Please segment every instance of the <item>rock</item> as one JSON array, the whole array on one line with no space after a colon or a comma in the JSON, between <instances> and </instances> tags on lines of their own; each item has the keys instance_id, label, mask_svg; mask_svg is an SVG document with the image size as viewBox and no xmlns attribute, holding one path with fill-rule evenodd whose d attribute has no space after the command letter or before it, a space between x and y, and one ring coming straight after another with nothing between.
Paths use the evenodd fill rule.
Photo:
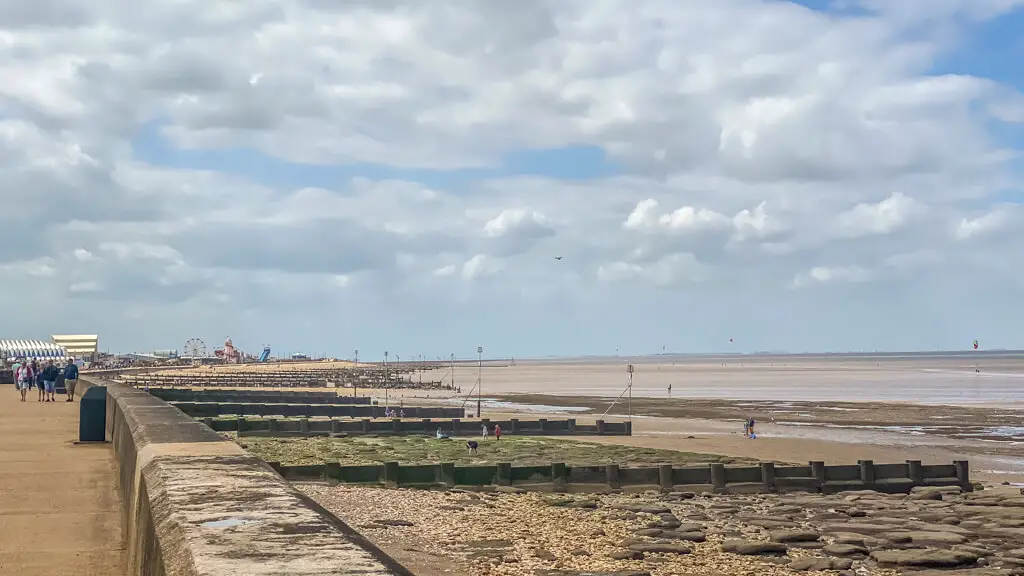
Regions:
<instances>
[{"instance_id":1,"label":"rock","mask_svg":"<svg viewBox=\"0 0 1024 576\"><path fill-rule=\"evenodd\" d=\"M598 502L591 500L576 500L567 505L571 508L588 509L598 509Z\"/></svg>"},{"instance_id":2,"label":"rock","mask_svg":"<svg viewBox=\"0 0 1024 576\"><path fill-rule=\"evenodd\" d=\"M617 550L609 553L609 557L616 560L643 560L645 556L643 552L630 549L624 550Z\"/></svg>"},{"instance_id":3,"label":"rock","mask_svg":"<svg viewBox=\"0 0 1024 576\"><path fill-rule=\"evenodd\" d=\"M932 490L927 491L917 492L913 492L907 495L907 499L910 500L920 501L925 500L942 500L944 495L940 492Z\"/></svg>"},{"instance_id":4,"label":"rock","mask_svg":"<svg viewBox=\"0 0 1024 576\"><path fill-rule=\"evenodd\" d=\"M960 486L918 486L911 489L911 494L934 493L953 495L959 495L964 492Z\"/></svg>"},{"instance_id":5,"label":"rock","mask_svg":"<svg viewBox=\"0 0 1024 576\"><path fill-rule=\"evenodd\" d=\"M618 545L622 547L627 548L637 544L642 544L647 543L643 540L634 538L628 538L619 542Z\"/></svg>"},{"instance_id":6,"label":"rock","mask_svg":"<svg viewBox=\"0 0 1024 576\"><path fill-rule=\"evenodd\" d=\"M647 528L643 529L637 530L634 534L638 536L645 537L657 537L661 535L665 530L654 528Z\"/></svg>"},{"instance_id":7,"label":"rock","mask_svg":"<svg viewBox=\"0 0 1024 576\"><path fill-rule=\"evenodd\" d=\"M605 536L606 532L602 529L598 529L593 531L589 535L593 537Z\"/></svg>"},{"instance_id":8,"label":"rock","mask_svg":"<svg viewBox=\"0 0 1024 576\"><path fill-rule=\"evenodd\" d=\"M816 542L792 542L787 544L791 549L795 548L805 550L819 550L823 549L827 545L823 542L818 541Z\"/></svg>"},{"instance_id":9,"label":"rock","mask_svg":"<svg viewBox=\"0 0 1024 576\"><path fill-rule=\"evenodd\" d=\"M703 542L706 540L706 536L703 532L695 531L662 531L659 537L672 540L679 540L693 542Z\"/></svg>"},{"instance_id":10,"label":"rock","mask_svg":"<svg viewBox=\"0 0 1024 576\"><path fill-rule=\"evenodd\" d=\"M796 571L814 571L837 570L846 570L852 568L852 561L848 559L807 557L794 560L788 564L789 568Z\"/></svg>"},{"instance_id":11,"label":"rock","mask_svg":"<svg viewBox=\"0 0 1024 576\"><path fill-rule=\"evenodd\" d=\"M683 524L677 520L673 521L655 521L648 524L648 528L654 528L671 530L679 528Z\"/></svg>"},{"instance_id":12,"label":"rock","mask_svg":"<svg viewBox=\"0 0 1024 576\"><path fill-rule=\"evenodd\" d=\"M864 517L868 515L864 510L857 508L850 508L842 512L849 517L854 518Z\"/></svg>"},{"instance_id":13,"label":"rock","mask_svg":"<svg viewBox=\"0 0 1024 576\"><path fill-rule=\"evenodd\" d=\"M527 491L521 488L509 486L496 486L495 491L500 493L515 494L525 494Z\"/></svg>"},{"instance_id":14,"label":"rock","mask_svg":"<svg viewBox=\"0 0 1024 576\"><path fill-rule=\"evenodd\" d=\"M831 534L836 544L848 544L864 546L869 545L869 542L876 544L880 543L880 540L872 537L860 534L836 532L838 533Z\"/></svg>"},{"instance_id":15,"label":"rock","mask_svg":"<svg viewBox=\"0 0 1024 576\"><path fill-rule=\"evenodd\" d=\"M618 572L579 572L574 575L576 576L651 576L650 572L644 571L620 571Z\"/></svg>"},{"instance_id":16,"label":"rock","mask_svg":"<svg viewBox=\"0 0 1024 576\"><path fill-rule=\"evenodd\" d=\"M679 544L672 544L646 543L644 544L635 544L630 546L630 550L645 553L656 553L677 554L682 555L691 553L691 549L685 545Z\"/></svg>"},{"instance_id":17,"label":"rock","mask_svg":"<svg viewBox=\"0 0 1024 576\"><path fill-rule=\"evenodd\" d=\"M414 523L405 520L385 519L378 519L373 521L373 523L379 525L383 526L400 527L409 527L414 526Z\"/></svg>"},{"instance_id":18,"label":"rock","mask_svg":"<svg viewBox=\"0 0 1024 576\"><path fill-rule=\"evenodd\" d=\"M886 524L868 523L836 523L832 524L826 524L820 529L824 533L851 533L869 535L875 535L887 533L894 530L894 526Z\"/></svg>"},{"instance_id":19,"label":"rock","mask_svg":"<svg viewBox=\"0 0 1024 576\"><path fill-rule=\"evenodd\" d=\"M968 552L956 550L926 549L914 549L910 550L899 550L877 551L871 552L870 557L880 564L886 565L941 568L946 567L951 568L975 563L978 559L977 555Z\"/></svg>"},{"instance_id":20,"label":"rock","mask_svg":"<svg viewBox=\"0 0 1024 576\"><path fill-rule=\"evenodd\" d=\"M989 568L968 568L959 570L923 570L914 572L912 576L1008 576L1010 572L1003 570L996 570Z\"/></svg>"},{"instance_id":21,"label":"rock","mask_svg":"<svg viewBox=\"0 0 1024 576\"><path fill-rule=\"evenodd\" d=\"M783 544L775 542L764 542L745 540L726 540L720 548L725 552L729 552L742 555L784 555L787 551L787 547Z\"/></svg>"},{"instance_id":22,"label":"rock","mask_svg":"<svg viewBox=\"0 0 1024 576\"><path fill-rule=\"evenodd\" d=\"M669 508L661 506L643 506L638 509L633 511L645 513L655 515L669 514L672 512Z\"/></svg>"},{"instance_id":23,"label":"rock","mask_svg":"<svg viewBox=\"0 0 1024 576\"><path fill-rule=\"evenodd\" d=\"M912 532L899 533L910 537L911 541L915 544L927 546L949 546L966 542L967 538L961 535L948 532L931 532L929 531L923 532L914 531ZM891 541L896 535L896 534L887 535Z\"/></svg>"},{"instance_id":24,"label":"rock","mask_svg":"<svg viewBox=\"0 0 1024 576\"><path fill-rule=\"evenodd\" d=\"M868 549L863 546L852 544L833 544L823 547L823 552L829 555L842 557L861 556L866 556L868 553Z\"/></svg>"},{"instance_id":25,"label":"rock","mask_svg":"<svg viewBox=\"0 0 1024 576\"><path fill-rule=\"evenodd\" d=\"M668 496L675 500L691 500L695 498L696 494L692 492L671 492Z\"/></svg>"},{"instance_id":26,"label":"rock","mask_svg":"<svg viewBox=\"0 0 1024 576\"><path fill-rule=\"evenodd\" d=\"M590 552L584 549L576 549L570 552L571 557L572 556L590 556Z\"/></svg>"},{"instance_id":27,"label":"rock","mask_svg":"<svg viewBox=\"0 0 1024 576\"><path fill-rule=\"evenodd\" d=\"M979 546L962 544L964 545L956 545L951 548L954 550L960 550L978 555L978 556L983 557L989 556L993 554L991 550ZM1005 552L1006 555L1011 555L1011 552Z\"/></svg>"},{"instance_id":28,"label":"rock","mask_svg":"<svg viewBox=\"0 0 1024 576\"><path fill-rule=\"evenodd\" d=\"M533 551L533 555L538 558L542 560L551 561L557 561L557 556L551 552L545 549L539 548Z\"/></svg>"},{"instance_id":29,"label":"rock","mask_svg":"<svg viewBox=\"0 0 1024 576\"><path fill-rule=\"evenodd\" d=\"M770 541L783 543L794 542L811 542L818 541L820 537L817 533L807 530L774 530L769 533Z\"/></svg>"},{"instance_id":30,"label":"rock","mask_svg":"<svg viewBox=\"0 0 1024 576\"><path fill-rule=\"evenodd\" d=\"M742 523L750 526L754 526L771 530L774 529L795 529L800 526L795 522L775 519L739 519Z\"/></svg>"}]
</instances>

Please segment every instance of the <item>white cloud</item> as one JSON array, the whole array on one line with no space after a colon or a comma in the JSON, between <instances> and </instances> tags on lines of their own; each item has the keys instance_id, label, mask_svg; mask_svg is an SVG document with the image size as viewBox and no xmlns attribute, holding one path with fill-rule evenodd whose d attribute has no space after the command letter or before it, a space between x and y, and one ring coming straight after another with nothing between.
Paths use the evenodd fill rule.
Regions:
<instances>
[{"instance_id":1,"label":"white cloud","mask_svg":"<svg viewBox=\"0 0 1024 576\"><path fill-rule=\"evenodd\" d=\"M469 259L462 265L461 274L463 279L468 280L475 280L475 279L496 274L502 269L502 263L498 260L483 254L477 254Z\"/></svg>"},{"instance_id":2,"label":"white cloud","mask_svg":"<svg viewBox=\"0 0 1024 576\"><path fill-rule=\"evenodd\" d=\"M957 240L964 241L988 235L999 231L1005 227L1010 223L1013 211L1005 207L1001 207L974 218L963 217L960 221L954 232L954 236Z\"/></svg>"},{"instance_id":3,"label":"white cloud","mask_svg":"<svg viewBox=\"0 0 1024 576\"><path fill-rule=\"evenodd\" d=\"M871 272L858 266L816 266L805 272L796 275L793 281L793 286L799 288L815 284L844 283L856 283L868 281L871 277Z\"/></svg>"},{"instance_id":4,"label":"white cloud","mask_svg":"<svg viewBox=\"0 0 1024 576\"><path fill-rule=\"evenodd\" d=\"M851 209L840 214L837 218L837 233L847 236L884 235L894 232L906 225L910 219L925 209L921 203L899 192L895 192L887 198L876 203L860 203Z\"/></svg>"},{"instance_id":5,"label":"white cloud","mask_svg":"<svg viewBox=\"0 0 1024 576\"><path fill-rule=\"evenodd\" d=\"M970 25L1009 12L1018 0L857 1L866 14L820 13L786 1L730 0L710 3L529 0L517 3L254 1L153 2L143 12L123 0L53 6L0 1L0 253L0 279L11 296L0 310L13 337L41 337L70 321L121 349L151 339L159 349L196 334L219 338L226 331L254 347L276 339L310 350L322 340L348 347L462 346L466 338L489 338L514 353L593 352L634 317L648 318L633 338L686 338L676 349L701 349L708 340L668 329L674 323L727 323L764 336L763 349L812 348L824 338L777 334L773 313L800 320L819 336L886 306L895 322L935 316L923 305L964 307L961 295L986 287L985 305L1013 310L1024 276L1012 257L1024 249L1019 207L1021 154L1004 135L1021 123L1024 95L983 75L932 73ZM570 154L534 163L541 149L571 147L602 150L616 174L591 177L592 167ZM1023 318L1013 311L987 328L1011 346ZM914 304L870 300L882 282L893 294L915 293ZM451 325L443 334L384 330L387 321L407 326ZM345 327L307 328L309 318L338 317ZM853 347L877 338L850 328L842 337ZM983 316L966 312L946 325L951 333ZM512 165L562 178L512 174ZM787 288L817 286L795 298Z\"/></svg>"}]
</instances>

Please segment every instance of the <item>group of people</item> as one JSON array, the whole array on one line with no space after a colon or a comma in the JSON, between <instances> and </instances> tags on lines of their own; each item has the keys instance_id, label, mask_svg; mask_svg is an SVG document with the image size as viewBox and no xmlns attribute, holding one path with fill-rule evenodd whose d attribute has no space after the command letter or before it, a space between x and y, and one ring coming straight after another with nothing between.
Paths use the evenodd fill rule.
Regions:
<instances>
[{"instance_id":1,"label":"group of people","mask_svg":"<svg viewBox=\"0 0 1024 576\"><path fill-rule=\"evenodd\" d=\"M56 388L56 382L63 372L64 384L67 394L66 402L73 402L78 378L78 368L73 359L68 357L66 366L61 368L52 359L42 363L36 359L28 360L19 358L12 366L13 374L16 388L20 394L22 402L25 402L29 391L34 388L38 389L38 402L55 402Z\"/></svg>"}]
</instances>

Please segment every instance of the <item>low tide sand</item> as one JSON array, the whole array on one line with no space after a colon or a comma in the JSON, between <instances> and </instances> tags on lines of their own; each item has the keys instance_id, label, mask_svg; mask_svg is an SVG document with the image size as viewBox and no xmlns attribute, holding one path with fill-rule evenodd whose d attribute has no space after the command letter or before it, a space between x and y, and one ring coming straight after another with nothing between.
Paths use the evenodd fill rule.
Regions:
<instances>
[{"instance_id":1,"label":"low tide sand","mask_svg":"<svg viewBox=\"0 0 1024 576\"><path fill-rule=\"evenodd\" d=\"M600 441L791 462L814 460L842 463L865 459L886 462L919 459L937 463L967 457L976 478L992 481L1024 482L1024 459L1020 458L1024 444L1024 354L880 357L816 356L600 359L519 361L512 367L497 363L457 364L453 375L448 369L423 372L423 380L453 381L462 390L459 396L444 391L388 390L389 404L462 404L475 413L476 382L481 381L484 416L525 412L563 417L570 413L592 419L625 390L627 363L633 363L634 437L608 437ZM759 439L750 441L741 434L743 418L750 413L758 419ZM625 404L620 403L608 413L618 419L626 416ZM371 393L383 402L385 391L376 389Z\"/></svg>"},{"instance_id":2,"label":"low tide sand","mask_svg":"<svg viewBox=\"0 0 1024 576\"><path fill-rule=\"evenodd\" d=\"M961 458L970 459L975 476L982 480L1024 482L1024 459L1020 458L1024 437L1024 353L995 356L877 357L741 357L665 359L649 358L625 361L520 361L513 367L457 366L454 377L466 397L480 379L483 396L495 401L484 404L484 411L523 411L555 414L578 413L575 408L590 408L587 414L600 413L626 389L626 363L633 363L634 432L633 438L607 438L603 441L794 462L818 459L836 463L867 459L885 462L919 459L938 462ZM758 418L759 439L750 441L742 435L742 419L749 414ZM608 414L626 416L624 397ZM403 393L403 402L415 402L422 392Z\"/></svg>"}]
</instances>

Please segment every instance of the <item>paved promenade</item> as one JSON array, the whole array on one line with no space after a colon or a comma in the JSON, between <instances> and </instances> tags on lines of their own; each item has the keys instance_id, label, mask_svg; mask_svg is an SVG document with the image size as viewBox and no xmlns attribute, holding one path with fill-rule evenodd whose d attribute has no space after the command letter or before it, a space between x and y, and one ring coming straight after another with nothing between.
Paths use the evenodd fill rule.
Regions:
<instances>
[{"instance_id":1,"label":"paved promenade","mask_svg":"<svg viewBox=\"0 0 1024 576\"><path fill-rule=\"evenodd\" d=\"M113 451L109 445L74 445L78 432L78 402L66 403L61 395L55 403L37 403L35 389L24 404L12 385L0 385L0 575L37 576L122 576L125 572L121 516Z\"/></svg>"}]
</instances>

